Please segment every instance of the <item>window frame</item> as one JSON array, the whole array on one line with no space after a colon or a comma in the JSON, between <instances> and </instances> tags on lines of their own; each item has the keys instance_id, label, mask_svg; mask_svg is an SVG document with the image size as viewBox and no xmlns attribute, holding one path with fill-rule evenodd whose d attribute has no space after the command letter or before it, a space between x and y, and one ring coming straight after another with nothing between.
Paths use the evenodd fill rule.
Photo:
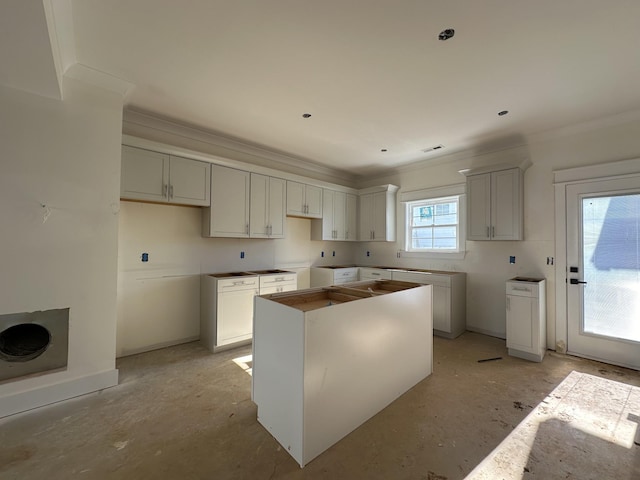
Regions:
<instances>
[{"instance_id":1,"label":"window frame","mask_svg":"<svg viewBox=\"0 0 640 480\"><path fill-rule=\"evenodd\" d=\"M466 184L460 184L444 187L440 187L400 193L400 202L403 203L402 224L403 239L401 245L402 250L398 252L398 257L419 258L464 259L466 251ZM457 228L456 249L411 249L411 221L412 207L418 204L431 202L437 202L446 199L457 199L458 205L458 221Z\"/></svg>"}]
</instances>

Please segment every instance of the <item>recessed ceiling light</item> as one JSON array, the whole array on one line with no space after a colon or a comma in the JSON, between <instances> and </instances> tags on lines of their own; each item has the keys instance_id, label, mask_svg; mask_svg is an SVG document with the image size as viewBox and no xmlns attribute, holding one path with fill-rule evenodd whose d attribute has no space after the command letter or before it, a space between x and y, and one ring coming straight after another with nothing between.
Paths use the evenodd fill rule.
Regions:
<instances>
[{"instance_id":1,"label":"recessed ceiling light","mask_svg":"<svg viewBox=\"0 0 640 480\"><path fill-rule=\"evenodd\" d=\"M381 152L385 152L389 151L385 148L381 149Z\"/></svg>"},{"instance_id":2,"label":"recessed ceiling light","mask_svg":"<svg viewBox=\"0 0 640 480\"><path fill-rule=\"evenodd\" d=\"M449 28L440 32L438 37L440 41L445 41L451 38L455 35L455 30L451 28Z\"/></svg>"},{"instance_id":3,"label":"recessed ceiling light","mask_svg":"<svg viewBox=\"0 0 640 480\"><path fill-rule=\"evenodd\" d=\"M508 110L504 110L497 113L499 114L497 115L502 116L506 115L510 112Z\"/></svg>"},{"instance_id":4,"label":"recessed ceiling light","mask_svg":"<svg viewBox=\"0 0 640 480\"><path fill-rule=\"evenodd\" d=\"M310 118L312 115L309 113L306 113L302 114L302 117L306 119L306 118Z\"/></svg>"}]
</instances>

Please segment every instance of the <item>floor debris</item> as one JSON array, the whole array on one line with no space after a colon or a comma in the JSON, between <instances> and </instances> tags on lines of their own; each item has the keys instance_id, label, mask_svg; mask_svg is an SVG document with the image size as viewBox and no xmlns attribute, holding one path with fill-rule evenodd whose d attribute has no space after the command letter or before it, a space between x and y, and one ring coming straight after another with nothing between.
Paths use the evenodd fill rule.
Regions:
<instances>
[{"instance_id":1,"label":"floor debris","mask_svg":"<svg viewBox=\"0 0 640 480\"><path fill-rule=\"evenodd\" d=\"M492 361L501 360L502 360L502 357L495 357L491 358L481 359L476 362L481 363Z\"/></svg>"}]
</instances>

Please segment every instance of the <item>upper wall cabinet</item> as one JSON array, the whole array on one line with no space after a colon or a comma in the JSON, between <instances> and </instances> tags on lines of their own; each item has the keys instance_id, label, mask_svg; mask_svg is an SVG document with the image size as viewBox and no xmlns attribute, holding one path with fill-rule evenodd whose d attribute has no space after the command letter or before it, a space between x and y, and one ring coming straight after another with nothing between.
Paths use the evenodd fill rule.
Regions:
<instances>
[{"instance_id":1,"label":"upper wall cabinet","mask_svg":"<svg viewBox=\"0 0 640 480\"><path fill-rule=\"evenodd\" d=\"M284 238L285 230L285 212L286 182L282 179L254 173L250 174L250 228L250 237L257 238Z\"/></svg>"},{"instance_id":2,"label":"upper wall cabinet","mask_svg":"<svg viewBox=\"0 0 640 480\"><path fill-rule=\"evenodd\" d=\"M203 237L224 237L245 238L249 237L250 179L250 172L243 171L218 165L211 165L211 207L203 210Z\"/></svg>"},{"instance_id":3,"label":"upper wall cabinet","mask_svg":"<svg viewBox=\"0 0 640 480\"><path fill-rule=\"evenodd\" d=\"M478 174L467 174L467 240L523 240L523 171L519 168L508 168L508 169Z\"/></svg>"},{"instance_id":4,"label":"upper wall cabinet","mask_svg":"<svg viewBox=\"0 0 640 480\"><path fill-rule=\"evenodd\" d=\"M311 227L311 238L314 240L329 240L352 241L357 240L357 199L356 195L327 189L323 189L322 196L323 201L322 214L322 219L313 220Z\"/></svg>"},{"instance_id":5,"label":"upper wall cabinet","mask_svg":"<svg viewBox=\"0 0 640 480\"><path fill-rule=\"evenodd\" d=\"M322 218L322 189L316 186L308 185L292 181L287 181L287 197L286 206L287 204L286 215L310 218Z\"/></svg>"},{"instance_id":6,"label":"upper wall cabinet","mask_svg":"<svg viewBox=\"0 0 640 480\"><path fill-rule=\"evenodd\" d=\"M360 191L359 200L359 240L364 241L396 241L396 194L398 187L394 185L384 185L386 186L368 188Z\"/></svg>"},{"instance_id":7,"label":"upper wall cabinet","mask_svg":"<svg viewBox=\"0 0 640 480\"><path fill-rule=\"evenodd\" d=\"M200 206L208 206L210 202L210 163L178 157L133 147L123 146L122 151L121 186L121 198L126 199Z\"/></svg>"},{"instance_id":8,"label":"upper wall cabinet","mask_svg":"<svg viewBox=\"0 0 640 480\"><path fill-rule=\"evenodd\" d=\"M211 207L203 210L203 237L264 238L284 238L285 230L285 180L213 164L211 172Z\"/></svg>"}]
</instances>

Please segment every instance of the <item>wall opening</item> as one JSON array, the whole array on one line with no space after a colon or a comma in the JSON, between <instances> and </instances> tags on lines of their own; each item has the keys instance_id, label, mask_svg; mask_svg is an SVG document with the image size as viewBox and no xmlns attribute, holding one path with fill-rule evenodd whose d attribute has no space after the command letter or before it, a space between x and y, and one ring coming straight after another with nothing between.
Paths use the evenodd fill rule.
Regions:
<instances>
[{"instance_id":1,"label":"wall opening","mask_svg":"<svg viewBox=\"0 0 640 480\"><path fill-rule=\"evenodd\" d=\"M69 308L32 312L28 312L0 315L0 381L21 377L26 375L39 374L66 367L68 362Z\"/></svg>"}]
</instances>

